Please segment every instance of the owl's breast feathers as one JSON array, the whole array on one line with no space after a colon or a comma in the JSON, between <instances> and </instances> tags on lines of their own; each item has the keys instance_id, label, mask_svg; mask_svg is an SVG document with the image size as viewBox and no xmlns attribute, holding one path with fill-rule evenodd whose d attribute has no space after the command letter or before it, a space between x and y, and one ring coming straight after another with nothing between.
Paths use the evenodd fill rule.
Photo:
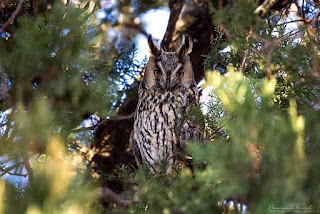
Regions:
<instances>
[{"instance_id":1,"label":"owl's breast feathers","mask_svg":"<svg viewBox=\"0 0 320 214\"><path fill-rule=\"evenodd\" d=\"M181 119L183 114L187 114L188 108L191 104L198 104L199 98L196 86L187 89L181 88L174 91L148 90L144 88L142 83L139 89L139 101L136 109L135 116L134 128L130 138L131 145L138 164L144 163L148 165L153 172L157 171L161 165L165 163L166 165L167 172L171 172L175 159L174 155L177 148L181 147L184 143L183 142L186 138L180 136L194 136L191 133L186 135L186 128L191 128L195 126L188 121L178 127L178 120Z\"/></svg>"}]
</instances>

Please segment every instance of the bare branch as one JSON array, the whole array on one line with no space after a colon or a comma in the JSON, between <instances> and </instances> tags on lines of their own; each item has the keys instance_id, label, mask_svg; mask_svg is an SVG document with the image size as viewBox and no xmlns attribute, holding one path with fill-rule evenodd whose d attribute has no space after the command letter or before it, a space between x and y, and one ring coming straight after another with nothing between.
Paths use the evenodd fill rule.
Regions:
<instances>
[{"instance_id":1,"label":"bare branch","mask_svg":"<svg viewBox=\"0 0 320 214\"><path fill-rule=\"evenodd\" d=\"M33 168L32 170L31 166L29 162L29 159L28 154L24 154L22 157L23 161L23 163L25 166L26 170L28 174L29 180L29 184L33 182Z\"/></svg>"},{"instance_id":2,"label":"bare branch","mask_svg":"<svg viewBox=\"0 0 320 214\"><path fill-rule=\"evenodd\" d=\"M17 163L11 166L6 168L0 167L0 171L1 171L0 177L6 174L15 174L10 172L10 171L20 166L22 166L20 165L24 163L20 162L18 163ZM15 175L19 175L23 176L25 175L17 174Z\"/></svg>"},{"instance_id":3,"label":"bare branch","mask_svg":"<svg viewBox=\"0 0 320 214\"><path fill-rule=\"evenodd\" d=\"M28 175L29 174L24 174L13 172L15 173L7 172L7 174L15 176L20 176L27 177Z\"/></svg>"},{"instance_id":4,"label":"bare branch","mask_svg":"<svg viewBox=\"0 0 320 214\"><path fill-rule=\"evenodd\" d=\"M265 44L258 50L251 48L245 51L245 54L240 67L239 70L241 72L245 69L248 61L249 60L253 58L253 54L252 56L251 53L255 53L255 55L261 54L262 53L266 51L267 53L267 64L266 77L270 78L271 72L270 68L271 60L274 48L275 48L285 40L289 39L293 39L298 37L302 35L298 31L292 32L294 33L290 32L286 35L275 39L270 40L263 38L260 36L250 31L247 36L246 39L248 42L251 37L257 41L260 41Z\"/></svg>"},{"instance_id":5,"label":"bare branch","mask_svg":"<svg viewBox=\"0 0 320 214\"><path fill-rule=\"evenodd\" d=\"M135 203L140 203L137 201L135 201L131 199L124 198L124 197L117 194L109 188L107 187L101 187L97 188L97 194L100 199L110 200L111 201L119 205L123 205L126 206L131 205Z\"/></svg>"},{"instance_id":6,"label":"bare branch","mask_svg":"<svg viewBox=\"0 0 320 214\"><path fill-rule=\"evenodd\" d=\"M297 19L299 20L293 20L286 22L281 23L274 26L272 27L276 27L288 24L297 22L301 22L308 23L306 21L302 19Z\"/></svg>"},{"instance_id":7,"label":"bare branch","mask_svg":"<svg viewBox=\"0 0 320 214\"><path fill-rule=\"evenodd\" d=\"M304 8L305 0L303 0L302 5L302 9L301 7L303 18L304 23L305 21L305 13Z\"/></svg>"},{"instance_id":8,"label":"bare branch","mask_svg":"<svg viewBox=\"0 0 320 214\"><path fill-rule=\"evenodd\" d=\"M183 0L169 0L170 15L167 27L166 32L160 46L162 47L169 48L169 46L172 41L173 34L175 29L176 23L179 18L184 2Z\"/></svg>"},{"instance_id":9,"label":"bare branch","mask_svg":"<svg viewBox=\"0 0 320 214\"><path fill-rule=\"evenodd\" d=\"M263 17L266 15L266 14L274 4L278 1L280 0L264 0L264 1L254 12L254 13L259 15Z\"/></svg>"},{"instance_id":10,"label":"bare branch","mask_svg":"<svg viewBox=\"0 0 320 214\"><path fill-rule=\"evenodd\" d=\"M84 131L93 130L98 127L102 125L107 122L111 121L115 121L126 120L133 118L134 114L134 112L129 115L123 116L122 116L115 118L108 118L103 120L92 126L88 127L84 127L77 129L72 130L73 133L83 132Z\"/></svg>"},{"instance_id":11,"label":"bare branch","mask_svg":"<svg viewBox=\"0 0 320 214\"><path fill-rule=\"evenodd\" d=\"M14 21L22 6L24 2L24 0L20 0L18 5L16 9L12 14L8 21L3 24L1 28L1 32L4 32L5 28L12 22Z\"/></svg>"},{"instance_id":12,"label":"bare branch","mask_svg":"<svg viewBox=\"0 0 320 214\"><path fill-rule=\"evenodd\" d=\"M239 72L243 72L243 71L245 68L249 59L248 53L250 52L247 50L245 50L245 55L241 64L240 69L239 67Z\"/></svg>"},{"instance_id":13,"label":"bare branch","mask_svg":"<svg viewBox=\"0 0 320 214\"><path fill-rule=\"evenodd\" d=\"M148 33L139 25L132 23L128 23L123 25L126 26L124 27L131 29L132 29L138 32L139 33L143 34L144 36L148 37Z\"/></svg>"}]
</instances>

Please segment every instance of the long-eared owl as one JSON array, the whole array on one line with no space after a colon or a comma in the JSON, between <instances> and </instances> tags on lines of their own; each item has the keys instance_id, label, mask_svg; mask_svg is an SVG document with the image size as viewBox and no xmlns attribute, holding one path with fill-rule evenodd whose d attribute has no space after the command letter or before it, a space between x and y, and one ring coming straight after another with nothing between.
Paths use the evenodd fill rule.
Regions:
<instances>
[{"instance_id":1,"label":"long-eared owl","mask_svg":"<svg viewBox=\"0 0 320 214\"><path fill-rule=\"evenodd\" d=\"M193 43L190 36L183 36L182 40L178 48L175 52L167 52L160 48L150 35L148 38L148 42L151 54L145 68L143 79L139 87L139 99L134 118L134 127L130 138L130 142L137 164L146 164L153 173L158 172L161 166L165 166L166 172L171 174L172 168L176 161L176 152L179 148L183 147L187 139L201 139L201 132L198 127L190 120L181 121L188 112L190 105L199 103L199 94L195 80L192 65L188 55L192 50Z\"/></svg>"}]
</instances>

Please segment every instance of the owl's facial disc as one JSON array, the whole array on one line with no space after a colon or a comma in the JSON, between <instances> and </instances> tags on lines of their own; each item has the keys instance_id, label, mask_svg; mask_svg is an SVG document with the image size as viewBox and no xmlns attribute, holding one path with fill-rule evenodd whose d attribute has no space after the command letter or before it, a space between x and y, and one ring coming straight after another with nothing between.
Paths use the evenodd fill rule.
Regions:
<instances>
[{"instance_id":1,"label":"owl's facial disc","mask_svg":"<svg viewBox=\"0 0 320 214\"><path fill-rule=\"evenodd\" d=\"M185 37L185 35L178 49L174 52L167 52L158 46L155 41L153 41L151 36L149 36L148 41L151 55L147 63L145 68L145 72L142 84L143 87L148 90L173 91L180 89L187 89L196 84L194 78L192 65L188 54L192 51L192 41L189 36Z\"/></svg>"},{"instance_id":2,"label":"owl's facial disc","mask_svg":"<svg viewBox=\"0 0 320 214\"><path fill-rule=\"evenodd\" d=\"M177 72L178 73L179 72L183 65L180 63L178 63L176 67L174 69L170 70L164 68L161 61L158 61L156 64L157 66L160 70L162 74L159 78L160 78L160 83L161 87L167 91L171 91L176 85L179 81L179 78L182 78L181 71L178 76Z\"/></svg>"}]
</instances>

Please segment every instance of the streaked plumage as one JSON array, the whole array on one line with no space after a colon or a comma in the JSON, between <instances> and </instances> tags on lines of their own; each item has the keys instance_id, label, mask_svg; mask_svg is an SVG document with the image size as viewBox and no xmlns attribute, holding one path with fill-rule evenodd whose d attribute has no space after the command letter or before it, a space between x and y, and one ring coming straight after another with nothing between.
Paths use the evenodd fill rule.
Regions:
<instances>
[{"instance_id":1,"label":"streaked plumage","mask_svg":"<svg viewBox=\"0 0 320 214\"><path fill-rule=\"evenodd\" d=\"M144 77L139 87L139 99L135 114L134 128L131 134L130 142L138 165L143 164L147 164L152 172L157 172L162 164L166 164L166 169L167 173L171 172L176 159L175 154L177 149L183 147L185 139L200 139L200 130L190 121L183 121L183 115L188 114L188 107L192 104L198 105L199 99L198 91L194 77L191 63L188 55L192 49L192 39L188 36L184 36L179 48L174 52L166 52L162 49L152 40L150 35L148 41L150 47L151 55L145 69Z\"/></svg>"}]
</instances>

